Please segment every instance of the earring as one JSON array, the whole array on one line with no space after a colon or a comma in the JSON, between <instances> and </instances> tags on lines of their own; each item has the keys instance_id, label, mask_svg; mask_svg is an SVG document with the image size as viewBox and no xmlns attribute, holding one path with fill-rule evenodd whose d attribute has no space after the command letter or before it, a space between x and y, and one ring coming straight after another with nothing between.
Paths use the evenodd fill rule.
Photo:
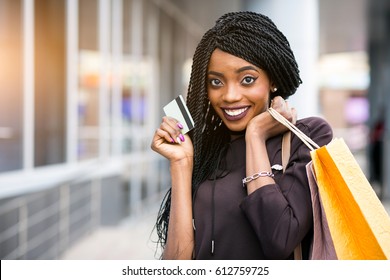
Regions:
<instances>
[{"instance_id":1,"label":"earring","mask_svg":"<svg viewBox=\"0 0 390 280\"><path fill-rule=\"evenodd\" d=\"M277 87L275 87L274 89L273 87L273 92L276 92L277 91Z\"/></svg>"}]
</instances>

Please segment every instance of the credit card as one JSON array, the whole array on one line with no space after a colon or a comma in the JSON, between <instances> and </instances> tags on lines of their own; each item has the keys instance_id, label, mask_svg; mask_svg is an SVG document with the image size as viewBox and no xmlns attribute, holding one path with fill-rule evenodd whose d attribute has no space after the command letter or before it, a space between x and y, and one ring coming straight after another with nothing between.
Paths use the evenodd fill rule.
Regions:
<instances>
[{"instance_id":1,"label":"credit card","mask_svg":"<svg viewBox=\"0 0 390 280\"><path fill-rule=\"evenodd\" d=\"M184 101L183 95L179 95L179 96L166 105L163 109L166 116L168 116L174 118L183 125L182 134L185 134L194 128L194 122L186 105Z\"/></svg>"}]
</instances>

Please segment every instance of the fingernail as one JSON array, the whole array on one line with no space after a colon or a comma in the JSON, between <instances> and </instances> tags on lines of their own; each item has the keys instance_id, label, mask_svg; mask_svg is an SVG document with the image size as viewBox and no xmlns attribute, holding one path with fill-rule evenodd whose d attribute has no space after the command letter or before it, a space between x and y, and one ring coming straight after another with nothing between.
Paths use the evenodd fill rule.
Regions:
<instances>
[{"instance_id":1,"label":"fingernail","mask_svg":"<svg viewBox=\"0 0 390 280\"><path fill-rule=\"evenodd\" d=\"M182 142L180 138L178 137L176 138L178 143L181 144Z\"/></svg>"},{"instance_id":2,"label":"fingernail","mask_svg":"<svg viewBox=\"0 0 390 280\"><path fill-rule=\"evenodd\" d=\"M175 143L175 141L171 136L171 143Z\"/></svg>"},{"instance_id":3,"label":"fingernail","mask_svg":"<svg viewBox=\"0 0 390 280\"><path fill-rule=\"evenodd\" d=\"M186 141L185 140L184 136L181 134L180 133L179 137L182 142Z\"/></svg>"},{"instance_id":4,"label":"fingernail","mask_svg":"<svg viewBox=\"0 0 390 280\"><path fill-rule=\"evenodd\" d=\"M183 125L181 123L177 123L177 126L181 129L183 129Z\"/></svg>"}]
</instances>

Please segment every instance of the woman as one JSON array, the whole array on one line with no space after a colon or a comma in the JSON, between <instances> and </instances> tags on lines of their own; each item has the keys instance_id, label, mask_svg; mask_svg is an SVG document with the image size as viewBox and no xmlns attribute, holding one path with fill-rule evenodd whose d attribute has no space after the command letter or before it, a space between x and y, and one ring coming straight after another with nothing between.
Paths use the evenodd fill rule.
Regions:
<instances>
[{"instance_id":1,"label":"woman","mask_svg":"<svg viewBox=\"0 0 390 280\"><path fill-rule=\"evenodd\" d=\"M294 94L301 81L296 61L286 38L268 17L251 12L236 12L226 14L217 20L215 26L206 32L195 51L187 98L187 104L195 122L195 128L187 135L180 134L181 124L171 117L164 117L152 140L152 149L170 160L172 186L162 204L156 226L163 249L162 259L291 259L297 245L302 244L303 257L307 256L312 235L312 215L310 193L304 166L311 160L308 148L296 137L291 137L291 154L289 163L284 173L280 170L282 135L288 130L279 123L266 111L271 106L289 120L295 120L295 110L289 107L285 99ZM298 120L295 125L320 145L328 144L332 137L331 128L324 120L317 118Z\"/></svg>"}]
</instances>

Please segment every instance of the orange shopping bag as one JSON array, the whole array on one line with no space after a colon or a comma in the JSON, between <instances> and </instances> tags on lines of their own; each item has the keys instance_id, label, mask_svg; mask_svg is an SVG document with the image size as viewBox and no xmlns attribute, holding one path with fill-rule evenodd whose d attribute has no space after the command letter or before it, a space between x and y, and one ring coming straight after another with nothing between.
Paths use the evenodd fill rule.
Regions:
<instances>
[{"instance_id":1,"label":"orange shopping bag","mask_svg":"<svg viewBox=\"0 0 390 280\"><path fill-rule=\"evenodd\" d=\"M322 205L325 211L330 232L338 259L360 260L379 259L390 259L390 218L346 144L343 139L334 139L327 145L311 152L312 161Z\"/></svg>"},{"instance_id":2,"label":"orange shopping bag","mask_svg":"<svg viewBox=\"0 0 390 280\"><path fill-rule=\"evenodd\" d=\"M290 129L295 134L310 148L312 161L307 166L307 174L310 185L313 205L314 233L311 255L311 259L332 259L355 260L390 259L390 218L346 144L343 139L334 139L327 145L320 147L271 107L269 111L273 117Z\"/></svg>"}]
</instances>

